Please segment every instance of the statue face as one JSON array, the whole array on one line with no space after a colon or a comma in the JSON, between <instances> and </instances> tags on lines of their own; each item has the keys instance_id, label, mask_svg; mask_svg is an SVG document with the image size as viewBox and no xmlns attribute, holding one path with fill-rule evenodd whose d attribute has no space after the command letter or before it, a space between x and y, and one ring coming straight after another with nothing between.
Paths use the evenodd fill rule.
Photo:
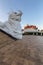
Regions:
<instances>
[{"instance_id":1,"label":"statue face","mask_svg":"<svg viewBox=\"0 0 43 65\"><path fill-rule=\"evenodd\" d=\"M21 21L21 14L16 12L12 12L9 16L9 19L17 21Z\"/></svg>"}]
</instances>

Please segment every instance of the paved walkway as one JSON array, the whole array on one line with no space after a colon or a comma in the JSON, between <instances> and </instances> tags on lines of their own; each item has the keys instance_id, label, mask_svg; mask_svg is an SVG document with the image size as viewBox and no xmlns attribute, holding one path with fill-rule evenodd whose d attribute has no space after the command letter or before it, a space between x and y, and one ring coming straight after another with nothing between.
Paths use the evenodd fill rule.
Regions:
<instances>
[{"instance_id":1,"label":"paved walkway","mask_svg":"<svg viewBox=\"0 0 43 65\"><path fill-rule=\"evenodd\" d=\"M23 39L21 40L16 40L16 41L10 37L6 35L1 32L0 33L0 65L43 65L43 36L23 36Z\"/></svg>"}]
</instances>

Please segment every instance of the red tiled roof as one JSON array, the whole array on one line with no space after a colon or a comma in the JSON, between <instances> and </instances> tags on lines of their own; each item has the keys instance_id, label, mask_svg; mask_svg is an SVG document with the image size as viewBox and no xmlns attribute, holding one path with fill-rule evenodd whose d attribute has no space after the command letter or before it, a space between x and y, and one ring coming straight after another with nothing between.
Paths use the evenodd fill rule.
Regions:
<instances>
[{"instance_id":1,"label":"red tiled roof","mask_svg":"<svg viewBox=\"0 0 43 65\"><path fill-rule=\"evenodd\" d=\"M28 26L30 25L28 25L23 28L25 29L29 28L36 29L37 27L33 25Z\"/></svg>"}]
</instances>

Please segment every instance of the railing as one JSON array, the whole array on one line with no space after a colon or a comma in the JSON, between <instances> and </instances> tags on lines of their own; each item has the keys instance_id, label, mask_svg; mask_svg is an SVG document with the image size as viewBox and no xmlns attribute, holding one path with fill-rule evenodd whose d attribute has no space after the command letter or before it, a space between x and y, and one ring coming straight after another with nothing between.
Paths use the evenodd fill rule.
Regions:
<instances>
[{"instance_id":1,"label":"railing","mask_svg":"<svg viewBox=\"0 0 43 65\"><path fill-rule=\"evenodd\" d=\"M35 35L38 36L36 35L43 36L43 32L39 31L37 32L24 32L23 35Z\"/></svg>"}]
</instances>

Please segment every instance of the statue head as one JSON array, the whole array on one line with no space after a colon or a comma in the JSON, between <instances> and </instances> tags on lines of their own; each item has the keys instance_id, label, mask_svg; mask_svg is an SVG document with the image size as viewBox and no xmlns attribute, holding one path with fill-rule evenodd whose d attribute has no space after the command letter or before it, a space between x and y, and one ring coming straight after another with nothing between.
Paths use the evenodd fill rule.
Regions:
<instances>
[{"instance_id":1,"label":"statue head","mask_svg":"<svg viewBox=\"0 0 43 65\"><path fill-rule=\"evenodd\" d=\"M9 20L18 21L20 22L21 20L22 12L20 10L17 12L11 12L9 16Z\"/></svg>"}]
</instances>

